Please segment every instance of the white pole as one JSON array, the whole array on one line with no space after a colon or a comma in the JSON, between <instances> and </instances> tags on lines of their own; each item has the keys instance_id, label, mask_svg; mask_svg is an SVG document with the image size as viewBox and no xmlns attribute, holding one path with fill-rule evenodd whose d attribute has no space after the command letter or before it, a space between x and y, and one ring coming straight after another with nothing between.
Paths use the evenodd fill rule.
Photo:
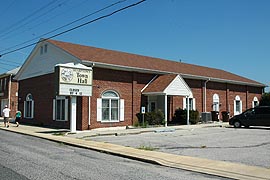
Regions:
<instances>
[{"instance_id":1,"label":"white pole","mask_svg":"<svg viewBox=\"0 0 270 180\"><path fill-rule=\"evenodd\" d=\"M167 115L167 93L165 96L165 108L164 112L165 120L165 127L167 127L167 118L168 120Z\"/></svg>"},{"instance_id":2,"label":"white pole","mask_svg":"<svg viewBox=\"0 0 270 180\"><path fill-rule=\"evenodd\" d=\"M91 124L91 120L90 122L91 118L91 98L89 95L88 100L88 124L90 127Z\"/></svg>"},{"instance_id":3,"label":"white pole","mask_svg":"<svg viewBox=\"0 0 270 180\"><path fill-rule=\"evenodd\" d=\"M71 109L70 107L71 111L71 115L70 126L70 131L71 133L75 133L76 131L76 105L77 107L76 102L77 97L75 96L71 96Z\"/></svg>"},{"instance_id":4,"label":"white pole","mask_svg":"<svg viewBox=\"0 0 270 180\"><path fill-rule=\"evenodd\" d=\"M187 125L189 125L189 96L186 96L187 100Z\"/></svg>"}]
</instances>

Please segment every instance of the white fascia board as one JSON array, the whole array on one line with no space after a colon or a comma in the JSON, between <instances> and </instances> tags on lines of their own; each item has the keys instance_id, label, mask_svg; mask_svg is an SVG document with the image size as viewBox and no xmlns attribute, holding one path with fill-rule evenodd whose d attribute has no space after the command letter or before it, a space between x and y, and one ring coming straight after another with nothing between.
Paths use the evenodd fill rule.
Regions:
<instances>
[{"instance_id":1,"label":"white fascia board","mask_svg":"<svg viewBox=\"0 0 270 180\"><path fill-rule=\"evenodd\" d=\"M149 69L133 67L119 65L104 63L96 62L92 62L90 63L94 63L95 67L105 68L110 69L127 71L147 73L164 74L179 74L184 78L190 79L205 80L211 79L211 81L216 82L226 83L242 85L246 85L258 87L267 87L267 85L263 85L255 83L251 83L239 81L225 79L210 77L194 75L181 73L166 71L161 71ZM87 60L83 61L86 62L87 62Z\"/></svg>"},{"instance_id":2,"label":"white fascia board","mask_svg":"<svg viewBox=\"0 0 270 180\"><path fill-rule=\"evenodd\" d=\"M149 96L154 95L152 96L156 95L154 96L159 95L166 95L166 93L162 92L148 92L146 93L141 93L144 95L151 95Z\"/></svg>"},{"instance_id":3,"label":"white fascia board","mask_svg":"<svg viewBox=\"0 0 270 180\"><path fill-rule=\"evenodd\" d=\"M84 65L80 63L76 63L78 64L72 62L70 63L56 64L55 66L65 67L74 68L81 69L85 69L92 70L92 67L89 67Z\"/></svg>"}]
</instances>

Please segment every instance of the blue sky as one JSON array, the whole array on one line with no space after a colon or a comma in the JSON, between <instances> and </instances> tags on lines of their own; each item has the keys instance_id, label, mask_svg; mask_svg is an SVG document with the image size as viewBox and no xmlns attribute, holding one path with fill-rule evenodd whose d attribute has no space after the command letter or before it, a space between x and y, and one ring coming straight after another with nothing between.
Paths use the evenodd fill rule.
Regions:
<instances>
[{"instance_id":1,"label":"blue sky","mask_svg":"<svg viewBox=\"0 0 270 180\"><path fill-rule=\"evenodd\" d=\"M58 40L115 50L178 61L221 69L252 79L265 84L269 86L270 80L268 73L270 65L270 0L148 0L140 5L126 10L112 16L87 25L70 32L54 38ZM96 1L88 0L12 0L1 2L0 11L1 24L0 29L0 55L20 47L36 42L42 35L118 1L120 0L100 0ZM4 55L0 59L0 74L22 64L34 46ZM42 36L46 38L116 10L122 7L140 1L138 0L127 0L110 8L50 34ZM29 42L20 46L15 46L27 41Z\"/></svg>"}]
</instances>

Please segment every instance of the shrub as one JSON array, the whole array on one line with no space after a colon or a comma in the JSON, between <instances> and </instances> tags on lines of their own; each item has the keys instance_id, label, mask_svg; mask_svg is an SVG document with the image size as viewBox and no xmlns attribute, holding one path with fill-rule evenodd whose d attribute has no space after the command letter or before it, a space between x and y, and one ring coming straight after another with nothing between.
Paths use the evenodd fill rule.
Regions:
<instances>
[{"instance_id":1,"label":"shrub","mask_svg":"<svg viewBox=\"0 0 270 180\"><path fill-rule=\"evenodd\" d=\"M270 106L270 93L264 93L261 98L260 101L259 105L262 106Z\"/></svg>"},{"instance_id":2,"label":"shrub","mask_svg":"<svg viewBox=\"0 0 270 180\"><path fill-rule=\"evenodd\" d=\"M176 108L173 119L173 123L184 124L188 123L187 122L186 119L187 121L187 110L184 110L180 108L178 108L177 110ZM197 124L199 121L199 112L194 110L189 110L189 122L192 124Z\"/></svg>"},{"instance_id":3,"label":"shrub","mask_svg":"<svg viewBox=\"0 0 270 180\"><path fill-rule=\"evenodd\" d=\"M143 126L147 125L164 125L165 121L164 123L164 113L160 110L156 111L158 112L146 112L144 115L144 122L145 124L143 125L143 114L141 113L137 113L136 115L138 119L139 125Z\"/></svg>"}]
</instances>

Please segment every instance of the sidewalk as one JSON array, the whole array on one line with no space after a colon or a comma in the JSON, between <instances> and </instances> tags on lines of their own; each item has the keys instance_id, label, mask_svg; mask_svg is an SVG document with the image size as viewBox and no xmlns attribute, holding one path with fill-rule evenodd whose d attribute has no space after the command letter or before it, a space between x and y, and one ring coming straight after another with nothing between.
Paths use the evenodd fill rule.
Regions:
<instances>
[{"instance_id":1,"label":"sidewalk","mask_svg":"<svg viewBox=\"0 0 270 180\"><path fill-rule=\"evenodd\" d=\"M21 125L17 128L15 124L11 123L9 128L3 127L3 121L0 119L0 130L4 130L24 134L41 138L57 142L61 142L70 145L109 153L115 155L143 161L161 165L171 167L193 171L235 179L255 180L256 179L270 179L270 169L259 167L221 161L209 160L207 159L176 155L153 151L147 151L108 143L84 140L80 137L88 136L107 135L123 134L161 131L171 131L188 128L204 128L215 126L224 126L228 123L205 124L188 126L160 127L154 128L132 129L125 129L121 128L117 129L99 129L87 131L82 131L75 134L67 134L68 130L66 129L54 129L25 125Z\"/></svg>"}]
</instances>

